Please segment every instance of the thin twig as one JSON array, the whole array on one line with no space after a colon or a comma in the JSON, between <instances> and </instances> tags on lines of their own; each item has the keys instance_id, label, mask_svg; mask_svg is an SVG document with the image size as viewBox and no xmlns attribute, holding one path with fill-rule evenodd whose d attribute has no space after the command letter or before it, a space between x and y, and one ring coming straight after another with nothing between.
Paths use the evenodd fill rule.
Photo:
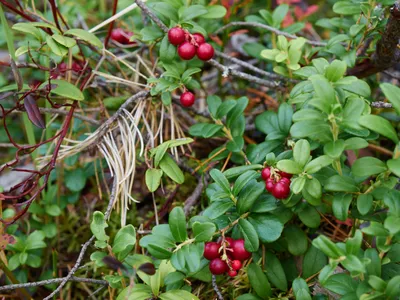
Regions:
<instances>
[{"instance_id":1,"label":"thin twig","mask_svg":"<svg viewBox=\"0 0 400 300\"><path fill-rule=\"evenodd\" d=\"M164 32L168 32L169 29L168 28L151 10L140 0L135 0L135 3L141 8L143 12L151 18Z\"/></svg>"},{"instance_id":2,"label":"thin twig","mask_svg":"<svg viewBox=\"0 0 400 300\"><path fill-rule=\"evenodd\" d=\"M255 22L247 22L239 21L237 22L233 22L229 23L222 27L217 30L214 34L217 34L223 31L228 28L238 26L252 27L264 29L274 33L278 35L282 35L289 38L294 39L296 39L300 37L277 29L273 27L263 24ZM307 43L314 46L320 46L324 47L328 44L327 43L318 41L314 41L307 39L305 39L306 43Z\"/></svg>"},{"instance_id":3,"label":"thin twig","mask_svg":"<svg viewBox=\"0 0 400 300\"><path fill-rule=\"evenodd\" d=\"M75 264L66 277L64 277L60 284L51 294L47 296L44 300L49 300L58 293L73 276L76 271L79 267L88 248L95 238L94 234L91 237L82 247L77 260L76 260ZM115 199L118 184L115 176L113 182L113 187L111 193L109 201L108 206L105 213L105 219L108 219L109 215L110 215Z\"/></svg>"},{"instance_id":4,"label":"thin twig","mask_svg":"<svg viewBox=\"0 0 400 300\"><path fill-rule=\"evenodd\" d=\"M218 287L216 280L216 276L214 275L212 275L212 284L213 288L217 295L218 299L219 300L224 300L224 299Z\"/></svg>"},{"instance_id":5,"label":"thin twig","mask_svg":"<svg viewBox=\"0 0 400 300\"><path fill-rule=\"evenodd\" d=\"M27 288L40 286L52 284L57 283L59 283L65 280L65 276L64 278L57 278L45 280L34 282L16 284L12 284L0 287L0 291L13 290L23 288ZM95 284L99 284L104 286L108 286L108 282L104 280L93 279L89 278L84 278L76 277L72 276L68 281L77 282L90 283Z\"/></svg>"}]
</instances>

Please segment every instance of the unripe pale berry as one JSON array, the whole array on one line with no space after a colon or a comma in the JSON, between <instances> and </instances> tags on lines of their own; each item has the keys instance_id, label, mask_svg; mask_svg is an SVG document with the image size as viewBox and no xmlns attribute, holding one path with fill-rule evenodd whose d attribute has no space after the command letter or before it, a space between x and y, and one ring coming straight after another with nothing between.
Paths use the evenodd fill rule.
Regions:
<instances>
[{"instance_id":1,"label":"unripe pale berry","mask_svg":"<svg viewBox=\"0 0 400 300\"><path fill-rule=\"evenodd\" d=\"M216 258L212 260L209 265L209 268L212 274L216 275L220 275L225 273L228 269L226 262L219 258Z\"/></svg>"},{"instance_id":2,"label":"unripe pale berry","mask_svg":"<svg viewBox=\"0 0 400 300\"><path fill-rule=\"evenodd\" d=\"M168 39L170 43L174 45L178 45L182 44L185 40L185 32L182 28L178 27L173 27L175 28L171 28L168 32Z\"/></svg>"},{"instance_id":3,"label":"unripe pale berry","mask_svg":"<svg viewBox=\"0 0 400 300\"><path fill-rule=\"evenodd\" d=\"M196 54L196 47L189 42L184 42L178 46L178 54L181 58L185 60L189 60L193 58Z\"/></svg>"},{"instance_id":4,"label":"unripe pale berry","mask_svg":"<svg viewBox=\"0 0 400 300\"><path fill-rule=\"evenodd\" d=\"M193 93L189 92L184 92L180 97L180 103L185 107L189 107L193 105L195 101L195 95Z\"/></svg>"},{"instance_id":5,"label":"unripe pale berry","mask_svg":"<svg viewBox=\"0 0 400 300\"><path fill-rule=\"evenodd\" d=\"M213 46L207 43L202 43L197 49L197 54L198 58L204 61L207 61L211 59L214 55L214 50Z\"/></svg>"},{"instance_id":6,"label":"unripe pale berry","mask_svg":"<svg viewBox=\"0 0 400 300\"><path fill-rule=\"evenodd\" d=\"M205 243L204 253L203 255L206 259L211 260L212 260L219 257L219 249L221 245L219 243L213 242L209 242Z\"/></svg>"}]
</instances>

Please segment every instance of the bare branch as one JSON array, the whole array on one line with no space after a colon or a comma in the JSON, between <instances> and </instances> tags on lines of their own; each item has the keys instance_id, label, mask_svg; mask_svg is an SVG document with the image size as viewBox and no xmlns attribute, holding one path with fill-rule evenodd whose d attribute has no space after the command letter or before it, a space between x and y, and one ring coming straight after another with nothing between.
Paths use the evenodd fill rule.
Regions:
<instances>
[{"instance_id":1,"label":"bare branch","mask_svg":"<svg viewBox=\"0 0 400 300\"><path fill-rule=\"evenodd\" d=\"M0 291L13 290L23 288L27 288L41 286L50 284L59 283L65 280L65 276L64 278L57 278L28 283L12 284L0 287ZM100 280L88 278L84 278L76 277L72 276L68 281L77 282L90 283L95 284L99 284L104 286L108 286L108 282L104 280Z\"/></svg>"},{"instance_id":2,"label":"bare branch","mask_svg":"<svg viewBox=\"0 0 400 300\"><path fill-rule=\"evenodd\" d=\"M222 27L217 30L214 34L217 34L223 31L228 28L238 26L251 27L264 29L274 33L278 35L282 35L288 38L295 39L299 38L300 37L283 31L281 31L273 27L263 24L255 22L245 22L239 21L237 22L233 22L229 23ZM307 39L305 39L308 44L315 46L320 46L324 47L328 44L327 43L318 41L314 41Z\"/></svg>"},{"instance_id":3,"label":"bare branch","mask_svg":"<svg viewBox=\"0 0 400 300\"><path fill-rule=\"evenodd\" d=\"M212 284L213 288L217 295L218 299L219 300L224 300L224 299L220 291L216 282L216 276L214 275L212 275Z\"/></svg>"},{"instance_id":4,"label":"bare branch","mask_svg":"<svg viewBox=\"0 0 400 300\"><path fill-rule=\"evenodd\" d=\"M141 8L143 12L151 18L164 32L168 32L169 29L168 28L151 10L140 0L135 0L136 4Z\"/></svg>"}]
</instances>

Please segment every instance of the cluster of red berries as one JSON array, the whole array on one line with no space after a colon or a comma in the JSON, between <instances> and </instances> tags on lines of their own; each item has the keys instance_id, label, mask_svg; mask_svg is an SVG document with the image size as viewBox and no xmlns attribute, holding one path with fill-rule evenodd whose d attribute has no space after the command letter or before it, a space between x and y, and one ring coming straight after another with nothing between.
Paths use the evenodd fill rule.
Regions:
<instances>
[{"instance_id":1,"label":"cluster of red berries","mask_svg":"<svg viewBox=\"0 0 400 300\"><path fill-rule=\"evenodd\" d=\"M223 243L221 242L207 242L205 245L204 254L203 254L206 259L210 260L209 268L212 274L217 275L221 275L227 273L231 277L235 277L242 266L242 262L250 258L252 254L246 250L244 246L244 240L242 239L235 240L231 238L225 238Z\"/></svg>"},{"instance_id":2,"label":"cluster of red berries","mask_svg":"<svg viewBox=\"0 0 400 300\"><path fill-rule=\"evenodd\" d=\"M115 28L117 29L113 29L111 33L111 39L123 45L132 45L136 43L132 41L130 41L130 39L133 35L133 32L126 31L121 28Z\"/></svg>"},{"instance_id":3,"label":"cluster of red berries","mask_svg":"<svg viewBox=\"0 0 400 300\"><path fill-rule=\"evenodd\" d=\"M205 42L205 39L203 35L199 33L190 34L189 32L185 30L180 27L172 27L168 32L168 39L170 43L178 47L178 54L181 58L185 60L189 60L193 58L197 54L198 58L204 61L210 60L214 55L214 50L213 46Z\"/></svg>"},{"instance_id":4,"label":"cluster of red berries","mask_svg":"<svg viewBox=\"0 0 400 300\"><path fill-rule=\"evenodd\" d=\"M266 190L270 192L275 198L280 199L285 199L289 196L290 192L290 187L291 179L292 175L278 170L271 169L270 167L267 167L262 170L261 175L264 180L265 180L266 184Z\"/></svg>"}]
</instances>

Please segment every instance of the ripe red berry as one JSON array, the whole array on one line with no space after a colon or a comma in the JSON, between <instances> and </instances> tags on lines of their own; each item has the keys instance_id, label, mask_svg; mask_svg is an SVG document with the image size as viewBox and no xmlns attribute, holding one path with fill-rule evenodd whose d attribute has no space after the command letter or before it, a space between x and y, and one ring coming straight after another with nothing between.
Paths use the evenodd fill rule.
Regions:
<instances>
[{"instance_id":1,"label":"ripe red berry","mask_svg":"<svg viewBox=\"0 0 400 300\"><path fill-rule=\"evenodd\" d=\"M168 39L170 43L174 45L178 45L182 44L185 40L185 32L182 28L178 27L173 27L175 28L171 28L168 32Z\"/></svg>"},{"instance_id":2,"label":"ripe red berry","mask_svg":"<svg viewBox=\"0 0 400 300\"><path fill-rule=\"evenodd\" d=\"M273 179L272 178L268 178L266 181L266 190L271 193L272 193L272 192L274 189L275 183Z\"/></svg>"},{"instance_id":3,"label":"ripe red berry","mask_svg":"<svg viewBox=\"0 0 400 300\"><path fill-rule=\"evenodd\" d=\"M251 253L246 250L244 245L245 241L243 239L239 239L235 241L234 242L232 246L233 252L233 257L237 260L243 261L251 257Z\"/></svg>"},{"instance_id":4,"label":"ripe red berry","mask_svg":"<svg viewBox=\"0 0 400 300\"><path fill-rule=\"evenodd\" d=\"M111 39L121 44L131 44L134 42L130 42L130 38L133 34L133 32L129 32L124 30L121 28L115 28L117 29L113 29L111 33Z\"/></svg>"},{"instance_id":5,"label":"ripe red berry","mask_svg":"<svg viewBox=\"0 0 400 300\"><path fill-rule=\"evenodd\" d=\"M211 260L212 260L219 257L220 256L219 253L220 244L215 242L209 242L205 243L204 253L203 255L206 259Z\"/></svg>"},{"instance_id":6,"label":"ripe red berry","mask_svg":"<svg viewBox=\"0 0 400 300\"><path fill-rule=\"evenodd\" d=\"M285 177L280 177L282 178L278 181L285 184L286 185L290 186L291 180L289 178Z\"/></svg>"},{"instance_id":7,"label":"ripe red berry","mask_svg":"<svg viewBox=\"0 0 400 300\"><path fill-rule=\"evenodd\" d=\"M67 68L67 64L64 62L60 63L58 66L58 70L62 73L66 72Z\"/></svg>"},{"instance_id":8,"label":"ripe red berry","mask_svg":"<svg viewBox=\"0 0 400 300\"><path fill-rule=\"evenodd\" d=\"M198 46L199 46L204 43L205 43L205 39L203 35L199 33L194 33L193 36L194 39Z\"/></svg>"},{"instance_id":9,"label":"ripe red berry","mask_svg":"<svg viewBox=\"0 0 400 300\"><path fill-rule=\"evenodd\" d=\"M229 269L228 274L230 277L235 277L237 275L237 271L233 270L230 270Z\"/></svg>"},{"instance_id":10,"label":"ripe red berry","mask_svg":"<svg viewBox=\"0 0 400 300\"><path fill-rule=\"evenodd\" d=\"M185 60L189 60L193 58L196 54L196 47L189 42L184 42L178 46L178 54L181 58Z\"/></svg>"},{"instance_id":11,"label":"ripe red berry","mask_svg":"<svg viewBox=\"0 0 400 300\"><path fill-rule=\"evenodd\" d=\"M216 275L220 275L224 273L228 270L228 266L227 266L226 262L219 258L216 258L212 260L209 265L209 268L212 274Z\"/></svg>"},{"instance_id":12,"label":"ripe red berry","mask_svg":"<svg viewBox=\"0 0 400 300\"><path fill-rule=\"evenodd\" d=\"M268 168L264 168L261 173L261 177L266 181L268 179L269 179L271 174L270 167L266 167Z\"/></svg>"},{"instance_id":13,"label":"ripe red berry","mask_svg":"<svg viewBox=\"0 0 400 300\"><path fill-rule=\"evenodd\" d=\"M83 68L80 63L74 61L72 64L72 69L73 71L78 73L79 72L83 69Z\"/></svg>"},{"instance_id":14,"label":"ripe red berry","mask_svg":"<svg viewBox=\"0 0 400 300\"><path fill-rule=\"evenodd\" d=\"M180 97L180 103L185 107L189 107L193 105L195 101L195 95L193 93L189 92L184 92Z\"/></svg>"},{"instance_id":15,"label":"ripe red berry","mask_svg":"<svg viewBox=\"0 0 400 300\"><path fill-rule=\"evenodd\" d=\"M281 182L276 183L272 192L271 192L274 197L278 199L285 199L289 196L290 192L290 187L285 182Z\"/></svg>"},{"instance_id":16,"label":"ripe red berry","mask_svg":"<svg viewBox=\"0 0 400 300\"><path fill-rule=\"evenodd\" d=\"M197 54L198 58L204 61L207 61L211 59L214 55L214 50L213 46L207 43L202 43L197 49Z\"/></svg>"},{"instance_id":17,"label":"ripe red berry","mask_svg":"<svg viewBox=\"0 0 400 300\"><path fill-rule=\"evenodd\" d=\"M231 262L231 266L233 270L237 270L236 271L241 269L242 265L242 263L238 260L234 260Z\"/></svg>"},{"instance_id":18,"label":"ripe red berry","mask_svg":"<svg viewBox=\"0 0 400 300\"><path fill-rule=\"evenodd\" d=\"M281 171L278 173L283 177L290 179L292 176L293 175L288 173Z\"/></svg>"}]
</instances>

